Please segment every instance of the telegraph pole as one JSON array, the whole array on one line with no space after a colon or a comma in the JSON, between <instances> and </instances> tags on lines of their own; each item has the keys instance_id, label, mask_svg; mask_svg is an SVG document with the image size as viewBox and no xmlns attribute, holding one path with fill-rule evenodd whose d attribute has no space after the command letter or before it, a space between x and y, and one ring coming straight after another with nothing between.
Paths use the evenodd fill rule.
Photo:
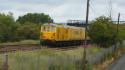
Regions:
<instances>
[{"instance_id":1,"label":"telegraph pole","mask_svg":"<svg viewBox=\"0 0 125 70\"><path fill-rule=\"evenodd\" d=\"M117 37L119 34L119 29L120 17L120 13L118 13L118 17L117 28ZM116 42L116 46L117 48L117 44ZM115 49L116 51L116 48Z\"/></svg>"},{"instance_id":2,"label":"telegraph pole","mask_svg":"<svg viewBox=\"0 0 125 70\"><path fill-rule=\"evenodd\" d=\"M118 25L119 27L120 17L120 13L118 13L118 17L117 28L117 36L119 32L118 33L119 30Z\"/></svg>"},{"instance_id":3,"label":"telegraph pole","mask_svg":"<svg viewBox=\"0 0 125 70\"><path fill-rule=\"evenodd\" d=\"M89 9L90 3L89 5L90 0L87 0L87 6L86 15L86 19L85 32L85 40L84 47L83 60L83 70L86 70L86 66L87 62L86 57L86 53L87 41L87 29L88 23L89 13Z\"/></svg>"},{"instance_id":4,"label":"telegraph pole","mask_svg":"<svg viewBox=\"0 0 125 70\"><path fill-rule=\"evenodd\" d=\"M110 8L109 13L109 17L111 21L112 19L112 9L113 11L112 4L112 0L109 0L109 10Z\"/></svg>"},{"instance_id":5,"label":"telegraph pole","mask_svg":"<svg viewBox=\"0 0 125 70\"><path fill-rule=\"evenodd\" d=\"M118 37L119 33L119 27L120 17L120 13L118 13L118 16L117 27L116 37ZM116 52L117 46L117 41L114 48L114 52ZM116 56L116 55L115 54L115 56Z\"/></svg>"}]
</instances>

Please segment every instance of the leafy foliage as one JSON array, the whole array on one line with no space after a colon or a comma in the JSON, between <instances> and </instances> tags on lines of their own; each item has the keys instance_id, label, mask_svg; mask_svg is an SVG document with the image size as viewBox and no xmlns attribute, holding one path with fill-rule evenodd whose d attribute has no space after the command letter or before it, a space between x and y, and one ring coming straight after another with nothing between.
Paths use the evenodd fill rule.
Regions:
<instances>
[{"instance_id":1,"label":"leafy foliage","mask_svg":"<svg viewBox=\"0 0 125 70\"><path fill-rule=\"evenodd\" d=\"M119 28L119 34L118 32L120 39L121 40L125 39L125 24L119 24L118 28L119 26L118 30Z\"/></svg>"},{"instance_id":2,"label":"leafy foliage","mask_svg":"<svg viewBox=\"0 0 125 70\"><path fill-rule=\"evenodd\" d=\"M43 13L29 13L23 16L20 16L17 20L17 22L20 22L22 24L26 22L35 23L48 23L49 21L49 23L53 22L53 18L52 20L50 16Z\"/></svg>"},{"instance_id":3,"label":"leafy foliage","mask_svg":"<svg viewBox=\"0 0 125 70\"><path fill-rule=\"evenodd\" d=\"M40 28L41 24L38 23L53 22L53 20L48 16L50 15L46 15L42 13L42 14L37 13L33 14L29 13L29 14L22 16L24 17L19 17L18 21L20 22L16 22L13 17L13 15L14 14L10 13L7 15L0 13L0 42L3 42L16 41L28 39L35 40L33 39L37 40L36 39L38 40L39 38ZM34 17L37 16L36 18Z\"/></svg>"},{"instance_id":4,"label":"leafy foliage","mask_svg":"<svg viewBox=\"0 0 125 70\"><path fill-rule=\"evenodd\" d=\"M102 16L93 21L92 22L89 27L88 32L89 35L93 42L100 46L104 47L108 47L113 44L114 44L119 41L120 37L120 36L121 35L117 34L117 30L115 26L113 26L113 24L110 19L104 16Z\"/></svg>"},{"instance_id":5,"label":"leafy foliage","mask_svg":"<svg viewBox=\"0 0 125 70\"><path fill-rule=\"evenodd\" d=\"M0 14L0 41L3 41L4 42L8 40L9 41L13 41L15 39L14 34L15 31L17 27L17 25L14 20L12 16L13 15L8 14L10 15Z\"/></svg>"},{"instance_id":6,"label":"leafy foliage","mask_svg":"<svg viewBox=\"0 0 125 70\"><path fill-rule=\"evenodd\" d=\"M21 25L17 28L17 35L19 40L32 39L39 39L40 29L40 25L32 23L27 22Z\"/></svg>"}]
</instances>

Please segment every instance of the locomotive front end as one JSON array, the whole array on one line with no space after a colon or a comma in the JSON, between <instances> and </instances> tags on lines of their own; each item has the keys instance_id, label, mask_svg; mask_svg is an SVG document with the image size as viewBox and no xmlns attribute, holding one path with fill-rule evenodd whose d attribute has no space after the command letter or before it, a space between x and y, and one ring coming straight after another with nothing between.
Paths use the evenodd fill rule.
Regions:
<instances>
[{"instance_id":1,"label":"locomotive front end","mask_svg":"<svg viewBox=\"0 0 125 70\"><path fill-rule=\"evenodd\" d=\"M46 24L46 25L41 26L40 39L41 43L52 41L54 41L55 37L56 27L55 26L50 24Z\"/></svg>"}]
</instances>

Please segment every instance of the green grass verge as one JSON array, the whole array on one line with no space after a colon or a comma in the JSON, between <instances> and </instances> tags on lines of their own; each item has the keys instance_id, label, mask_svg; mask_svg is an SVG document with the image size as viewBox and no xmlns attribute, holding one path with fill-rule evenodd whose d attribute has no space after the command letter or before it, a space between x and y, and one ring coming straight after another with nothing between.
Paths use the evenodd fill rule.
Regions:
<instances>
[{"instance_id":1,"label":"green grass verge","mask_svg":"<svg viewBox=\"0 0 125 70\"><path fill-rule=\"evenodd\" d=\"M9 70L22 70L20 69L25 70L80 70L81 67L79 66L82 65L78 62L77 64L76 61L82 58L83 50L83 48L75 48L77 49L63 51L50 49L44 48L45 49L31 51L27 51L23 52L24 51L20 51L13 53L9 53ZM100 50L100 48L92 47L94 48L87 48L87 52L90 54L86 56L89 56L93 55L99 52ZM0 60L1 64L4 59L2 58L1 58Z\"/></svg>"}]
</instances>

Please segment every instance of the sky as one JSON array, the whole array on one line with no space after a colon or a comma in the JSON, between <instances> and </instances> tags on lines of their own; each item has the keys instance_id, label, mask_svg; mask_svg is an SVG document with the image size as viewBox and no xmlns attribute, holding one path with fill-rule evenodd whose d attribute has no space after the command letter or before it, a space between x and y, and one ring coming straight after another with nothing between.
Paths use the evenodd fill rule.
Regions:
<instances>
[{"instance_id":1,"label":"sky","mask_svg":"<svg viewBox=\"0 0 125 70\"><path fill-rule=\"evenodd\" d=\"M0 12L3 13L7 14L8 12L12 12L15 19L16 19L20 16L22 16L28 13L44 13L50 15L54 21L58 23L61 22L66 22L68 20L85 20L86 14L86 4L87 0L0 0ZM90 0L90 5L89 20L93 20L97 17L104 15L105 16L109 16L110 12L111 9L112 14L112 18L113 20L117 20L117 16L120 11L121 15L121 20L125 20L125 0L110 0L112 1L108 0Z\"/></svg>"}]
</instances>

